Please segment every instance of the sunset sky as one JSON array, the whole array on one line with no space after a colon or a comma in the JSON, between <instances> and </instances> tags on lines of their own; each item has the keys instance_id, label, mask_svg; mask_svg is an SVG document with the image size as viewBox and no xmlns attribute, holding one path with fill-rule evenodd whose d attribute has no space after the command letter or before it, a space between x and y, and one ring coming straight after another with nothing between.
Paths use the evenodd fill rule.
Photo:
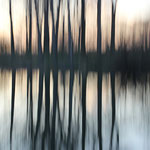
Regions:
<instances>
[{"instance_id":1,"label":"sunset sky","mask_svg":"<svg viewBox=\"0 0 150 150\"><path fill-rule=\"evenodd\" d=\"M146 21L150 20L150 0L118 0L117 8L117 12L116 17L117 15L116 23L120 25L119 23L124 22L127 26L127 27L132 25L137 21ZM12 11L13 17L14 31L15 41L19 41L16 39L23 40L18 43L22 43L22 45L24 45L25 33L25 0L12 0L12 7L13 7ZM95 43L94 45L96 46L94 35L98 33L97 32L97 26L96 28L97 22L97 0L86 0L86 23L87 21L86 28L86 39L87 43L89 43L88 41ZM0 38L3 38L8 40L9 42L10 28L9 13L9 9L8 0L0 0ZM102 0L102 29L103 39L109 38L106 35L110 33L110 29L111 19L110 20L111 13L110 8L111 10L111 6L110 4L111 0ZM73 29L75 31L76 33L76 23ZM121 26L117 29L119 30L123 30ZM33 4L33 14L35 10L34 5ZM32 32L36 31L35 27ZM61 20L60 23L61 25Z\"/></svg>"}]
</instances>

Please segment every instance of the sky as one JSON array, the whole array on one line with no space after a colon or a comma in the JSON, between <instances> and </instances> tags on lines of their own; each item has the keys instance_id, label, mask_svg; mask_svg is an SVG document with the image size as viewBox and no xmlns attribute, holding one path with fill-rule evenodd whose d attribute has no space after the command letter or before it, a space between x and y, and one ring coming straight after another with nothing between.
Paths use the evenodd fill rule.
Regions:
<instances>
[{"instance_id":1,"label":"sky","mask_svg":"<svg viewBox=\"0 0 150 150\"><path fill-rule=\"evenodd\" d=\"M150 0L118 0L117 7L116 15L117 17L116 21L119 26L117 30L123 30L123 26L120 26L121 23L125 23L127 25L127 30L129 29L128 27L132 26L136 21L146 21L150 20ZM13 16L14 34L16 41L21 40L22 45L24 45L25 31L25 0L12 0L12 12ZM93 42L96 47L96 44L94 36L97 35L97 0L86 0L86 39L87 43L89 43ZM5 39L10 40L10 29L9 10L9 6L8 4L9 0L0 0L0 38L4 38ZM111 17L110 19L111 13L111 6L110 4L111 0L102 0L102 22L103 40L109 39L110 35L110 31ZM76 27L73 28L74 32L78 33L78 31L76 31ZM75 1L73 0L72 1L72 5L73 5ZM34 30L33 32L37 30L34 27L33 31ZM34 6L33 4L33 14L34 12ZM90 47L91 43L89 46L89 50L91 48ZM77 22L75 21L73 24ZM120 34L119 31L118 34Z\"/></svg>"}]
</instances>

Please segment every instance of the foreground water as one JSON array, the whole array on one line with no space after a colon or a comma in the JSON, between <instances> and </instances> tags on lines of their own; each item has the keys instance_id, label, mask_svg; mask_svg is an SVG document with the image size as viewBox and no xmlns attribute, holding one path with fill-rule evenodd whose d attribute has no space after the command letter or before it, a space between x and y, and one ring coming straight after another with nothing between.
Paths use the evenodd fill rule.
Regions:
<instances>
[{"instance_id":1,"label":"foreground water","mask_svg":"<svg viewBox=\"0 0 150 150\"><path fill-rule=\"evenodd\" d=\"M64 71L58 71L56 70L43 72L42 70L21 70L1 70L0 73L0 149L5 150L28 150L36 149L34 150L60 149L64 150L68 149L81 150L79 149L94 150L102 149L105 150L111 149L130 150L146 150L150 149L149 139L150 141L150 128L149 124L150 120L150 102L149 98L150 88L149 75L139 81L134 78L136 80L130 80L118 73L111 73L105 74L93 72L86 73L72 70Z\"/></svg>"}]
</instances>

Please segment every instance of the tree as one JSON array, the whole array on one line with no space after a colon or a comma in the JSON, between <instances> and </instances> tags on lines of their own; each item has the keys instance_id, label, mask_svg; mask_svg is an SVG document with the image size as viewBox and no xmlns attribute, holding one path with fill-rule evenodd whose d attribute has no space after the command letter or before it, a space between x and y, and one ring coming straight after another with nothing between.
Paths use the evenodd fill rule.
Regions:
<instances>
[{"instance_id":1,"label":"tree","mask_svg":"<svg viewBox=\"0 0 150 150\"><path fill-rule=\"evenodd\" d=\"M100 53L101 53L101 0L98 0L97 3L97 52Z\"/></svg>"},{"instance_id":2,"label":"tree","mask_svg":"<svg viewBox=\"0 0 150 150\"><path fill-rule=\"evenodd\" d=\"M39 15L40 17L39 10L39 3L40 5L39 0L34 0L35 7L36 17L36 22L38 34L38 54L41 55L42 53L42 47L41 38L42 32L41 34L42 30L42 17L40 20Z\"/></svg>"},{"instance_id":3,"label":"tree","mask_svg":"<svg viewBox=\"0 0 150 150\"><path fill-rule=\"evenodd\" d=\"M9 0L9 11L10 19L10 23L11 37L11 53L13 56L14 52L14 39L13 26L12 13L12 5L11 0Z\"/></svg>"},{"instance_id":4,"label":"tree","mask_svg":"<svg viewBox=\"0 0 150 150\"><path fill-rule=\"evenodd\" d=\"M57 56L57 50L58 36L59 22L59 20L60 16L59 18L60 14L60 2L62 1L59 0L58 6L57 9L56 23L56 27L55 25L54 14L53 4L53 0L51 0L51 5L50 6L52 7L50 7L52 19L52 54L53 52L54 56Z\"/></svg>"},{"instance_id":5,"label":"tree","mask_svg":"<svg viewBox=\"0 0 150 150\"><path fill-rule=\"evenodd\" d=\"M49 4L49 0L44 0L44 52L45 54L49 54L49 25L48 20L49 16L48 18L49 14L48 16L49 13L48 12L49 8L48 10L49 6L48 8Z\"/></svg>"},{"instance_id":6,"label":"tree","mask_svg":"<svg viewBox=\"0 0 150 150\"><path fill-rule=\"evenodd\" d=\"M32 44L32 0L29 0L29 54L31 54Z\"/></svg>"},{"instance_id":7,"label":"tree","mask_svg":"<svg viewBox=\"0 0 150 150\"><path fill-rule=\"evenodd\" d=\"M70 58L70 59L72 63L73 52L72 39L71 30L71 26L70 13L70 1L68 0L68 46Z\"/></svg>"},{"instance_id":8,"label":"tree","mask_svg":"<svg viewBox=\"0 0 150 150\"><path fill-rule=\"evenodd\" d=\"M85 1L83 0L82 1L81 8L82 6L81 11L81 50L82 54L85 54L85 50L86 52L85 47Z\"/></svg>"},{"instance_id":9,"label":"tree","mask_svg":"<svg viewBox=\"0 0 150 150\"><path fill-rule=\"evenodd\" d=\"M28 39L28 12L29 14L28 9L28 5L29 1L27 0L26 1L26 52L27 52L29 48Z\"/></svg>"},{"instance_id":10,"label":"tree","mask_svg":"<svg viewBox=\"0 0 150 150\"><path fill-rule=\"evenodd\" d=\"M117 1L119 0L115 0L115 2L113 2L113 0L112 1L112 18L111 31L111 51L115 51L115 25L116 15L116 11Z\"/></svg>"}]
</instances>

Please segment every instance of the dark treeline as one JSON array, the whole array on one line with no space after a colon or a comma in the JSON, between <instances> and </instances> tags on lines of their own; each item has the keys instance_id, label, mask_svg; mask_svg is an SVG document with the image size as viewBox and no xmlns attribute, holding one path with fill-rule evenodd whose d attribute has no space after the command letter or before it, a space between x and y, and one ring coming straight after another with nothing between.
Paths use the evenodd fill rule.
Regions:
<instances>
[{"instance_id":1,"label":"dark treeline","mask_svg":"<svg viewBox=\"0 0 150 150\"><path fill-rule=\"evenodd\" d=\"M32 55L33 45L32 46L33 33L33 18L34 16L36 21L37 37L37 50L39 57L43 54L47 56L51 53L52 54L57 57L59 51L63 52L68 47L69 56L72 61L73 55L76 50L80 51L82 55L86 53L86 0L78 0L74 1L74 11L71 6L72 1L66 0L58 0L58 3L52 0L26 0L26 54ZM116 20L117 4L118 0L111 0L111 33L110 46L107 46L112 53L116 48L115 44L116 32ZM103 35L102 26L102 0L97 0L97 51L100 55L102 52L102 33ZM9 0L10 27L11 47L11 54L15 54L15 46L14 35L13 24L12 9L11 0ZM76 15L80 19L79 23L75 30L79 31L77 43L73 40L74 33L73 32L73 25L72 18ZM143 47L140 47L137 43L135 46L130 49L135 49L139 48L142 50L148 49L148 35L143 33L142 43ZM66 45L65 38L65 26L66 22L68 29L68 45ZM62 30L61 41L58 37L59 31L61 25L59 20L62 20ZM122 45L121 42L119 49L123 49L127 50L128 44ZM67 23L66 21L64 15L64 9L68 10L67 11ZM148 25L144 27L144 33L148 32ZM50 34L50 23L52 27L52 31ZM133 35L133 42L135 39ZM44 36L42 41L42 35ZM32 12L35 11L35 14ZM80 14L79 12L80 9ZM58 47L59 44L59 49Z\"/></svg>"}]
</instances>

